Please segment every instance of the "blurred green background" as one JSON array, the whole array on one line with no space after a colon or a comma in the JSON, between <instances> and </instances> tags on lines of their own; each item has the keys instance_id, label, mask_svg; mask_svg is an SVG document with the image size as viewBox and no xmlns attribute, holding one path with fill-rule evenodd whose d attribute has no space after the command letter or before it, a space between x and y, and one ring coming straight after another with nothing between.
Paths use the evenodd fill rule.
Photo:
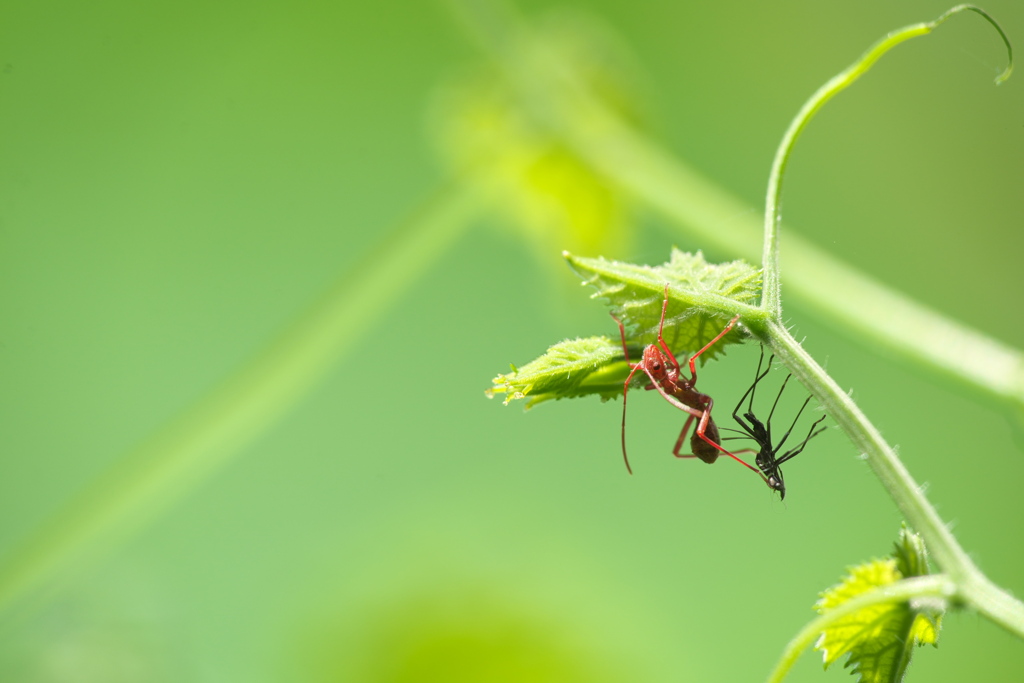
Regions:
<instances>
[{"instance_id":1,"label":"blurred green background","mask_svg":"<svg viewBox=\"0 0 1024 683\"><path fill-rule=\"evenodd\" d=\"M0 680L21 682L222 681L750 681L766 677L788 639L812 616L811 604L850 564L888 553L901 519L842 433L830 429L786 469L789 494L783 504L738 467L674 461L669 454L681 416L654 395L637 393L628 425L635 476L626 476L619 451L620 404L587 400L546 404L528 413L483 398L491 377L565 337L616 333L601 304L589 301L557 253L529 241L497 202L374 320L349 319L360 339L279 422L127 541L74 571L46 600L17 608L1 623ZM453 181L436 133L445 123L446 87L486 61L446 3L394 1L377 3L157 2L37 3L7 0L0 9L0 417L4 453L0 485L0 561L11 557L66 503L265 347L341 275L372 264L373 249ZM1024 347L1022 248L1024 244L1024 92L1020 74L998 89L991 82L1006 58L994 32L976 16L964 15L897 50L814 121L797 148L787 180L784 217L810 240L891 286L1012 346ZM610 0L575 5L631 54L626 72L648 130L670 150L760 211L772 153L790 119L811 92L889 30L939 15L948 5L931 1L682 3ZM843 336L791 301L785 314L805 343L888 437L984 571L1013 593L1024 594L1021 421L1004 407ZM1024 645L971 613L950 615L938 649L918 652L911 681L1020 680ZM624 230L593 247L609 257L661 264L672 247L705 248L640 211L620 215ZM754 372L758 350L749 344L703 370L700 386L730 408ZM984 4L1017 43L1024 41L1024 4L997 0ZM847 680L842 669L821 674L818 654L806 653L790 681ZM542 18L555 3L523 2L524 14ZM706 248L711 261L734 257Z\"/></svg>"}]
</instances>

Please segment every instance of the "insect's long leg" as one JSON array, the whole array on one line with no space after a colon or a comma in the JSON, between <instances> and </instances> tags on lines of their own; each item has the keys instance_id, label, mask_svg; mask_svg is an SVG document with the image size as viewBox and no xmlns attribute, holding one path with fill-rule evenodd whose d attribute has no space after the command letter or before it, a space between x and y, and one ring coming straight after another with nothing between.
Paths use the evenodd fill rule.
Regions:
<instances>
[{"instance_id":1,"label":"insect's long leg","mask_svg":"<svg viewBox=\"0 0 1024 683\"><path fill-rule=\"evenodd\" d=\"M771 424L775 409L792 375L790 373L784 380L774 402L766 423L769 442L771 442ZM780 450L789 434L788 430L774 450ZM800 411L797 415L797 419L804 408L802 407ZM808 402L810 398L808 395ZM806 406L806 400L804 406ZM795 425L795 420L793 424ZM791 425L790 432L792 427Z\"/></svg>"},{"instance_id":2,"label":"insect's long leg","mask_svg":"<svg viewBox=\"0 0 1024 683\"><path fill-rule=\"evenodd\" d=\"M738 314L730 320L730 321L722 331L702 348L690 357L689 362L689 368L691 373L690 384L692 385L696 383L697 375L696 376L695 363L696 359L716 343L729 332L733 329L734 325L738 322L740 315Z\"/></svg>"},{"instance_id":3,"label":"insect's long leg","mask_svg":"<svg viewBox=\"0 0 1024 683\"><path fill-rule=\"evenodd\" d=\"M692 407L684 403L670 393L659 383L652 378L652 382L655 388L664 399L676 407L693 417L698 418L702 417L705 411Z\"/></svg>"},{"instance_id":4,"label":"insect's long leg","mask_svg":"<svg viewBox=\"0 0 1024 683\"><path fill-rule=\"evenodd\" d=\"M690 414L685 422L672 452L675 457L680 458L699 457L693 454L680 455L679 451L680 451L685 440L687 434L693 421L696 419L694 415Z\"/></svg>"},{"instance_id":5,"label":"insect's long leg","mask_svg":"<svg viewBox=\"0 0 1024 683\"><path fill-rule=\"evenodd\" d=\"M707 401L699 423L697 429L697 435L708 444L712 446L725 455L729 456L739 463L756 473L767 483L767 479L763 473L757 468L747 463L743 460L706 436L706 431L707 425L710 419L713 402L712 398L706 396Z\"/></svg>"},{"instance_id":6,"label":"insect's long leg","mask_svg":"<svg viewBox=\"0 0 1024 683\"><path fill-rule=\"evenodd\" d=\"M680 453L691 423L696 418L689 416L682 430L673 450L673 455L678 458L700 458L695 454L682 454ZM733 437L722 437L722 441L726 440L746 438L755 438L744 434L738 430L723 427L719 427L719 430L735 432L742 435ZM732 451L733 454L744 453L758 453L757 449L745 448Z\"/></svg>"},{"instance_id":7,"label":"insect's long leg","mask_svg":"<svg viewBox=\"0 0 1024 683\"><path fill-rule=\"evenodd\" d=\"M774 353L770 356L764 372L761 374L761 362L763 359L763 354L764 350L763 345L760 348L761 355L759 359L759 363L757 373L754 382L750 388L750 394L748 406L748 412L753 412L752 404L755 396L756 387L760 381L769 374L774 357Z\"/></svg>"},{"instance_id":8,"label":"insect's long leg","mask_svg":"<svg viewBox=\"0 0 1024 683\"><path fill-rule=\"evenodd\" d=\"M780 465L802 452L809 440L825 431L826 427L818 428L816 432L814 428L823 421L827 416L823 415L811 425L807 435L801 444L781 457L775 462L776 466Z\"/></svg>"},{"instance_id":9,"label":"insect's long leg","mask_svg":"<svg viewBox=\"0 0 1024 683\"><path fill-rule=\"evenodd\" d=\"M775 448L776 452L781 450L786 440L787 440L796 424L810 400L811 396L808 395L795 417L792 423ZM780 397L790 377L788 375L780 391ZM769 435L770 433L770 424L771 414L769 417ZM776 398L776 405L778 401L778 397ZM773 406L772 412L774 412L774 404Z\"/></svg>"},{"instance_id":10,"label":"insect's long leg","mask_svg":"<svg viewBox=\"0 0 1024 683\"><path fill-rule=\"evenodd\" d=\"M753 383L741 397L736 406L733 412L734 420L753 438L757 441L759 438L752 429L754 419L752 404L754 397L754 393L757 385L770 371L774 355L770 356L767 367L763 373L761 371L763 360L763 346L760 346L760 352L759 364L755 375L755 379ZM745 416L749 422L745 422L739 415L743 402L749 397L748 410ZM763 426L758 420L757 425Z\"/></svg>"},{"instance_id":11,"label":"insect's long leg","mask_svg":"<svg viewBox=\"0 0 1024 683\"><path fill-rule=\"evenodd\" d=\"M623 456L625 465L629 474L633 474L628 459L626 443L626 404L629 385L635 372L641 366L630 363L624 328L623 324L614 314L610 314L619 326L623 350L625 359L631 370L624 383L623 396L623 410L622 415L621 438Z\"/></svg>"},{"instance_id":12,"label":"insect's long leg","mask_svg":"<svg viewBox=\"0 0 1024 683\"><path fill-rule=\"evenodd\" d=\"M785 489L783 473L780 465L803 450L803 444L799 449L795 449L781 458L776 459L776 454L780 451L810 399L809 395L804 402L791 425L777 445L774 444L771 432L772 420L775 410L792 374L786 376L774 401L765 426L762 431L762 438L758 440L762 447L755 461L762 471L768 475L768 486L780 492L781 498L785 498ZM753 418L752 407L747 416Z\"/></svg>"}]
</instances>

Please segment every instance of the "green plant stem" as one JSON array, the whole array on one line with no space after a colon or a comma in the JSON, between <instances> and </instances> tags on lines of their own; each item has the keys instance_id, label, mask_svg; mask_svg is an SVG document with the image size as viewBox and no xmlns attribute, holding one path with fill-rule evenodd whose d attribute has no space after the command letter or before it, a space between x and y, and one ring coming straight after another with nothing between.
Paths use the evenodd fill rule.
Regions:
<instances>
[{"instance_id":1,"label":"green plant stem","mask_svg":"<svg viewBox=\"0 0 1024 683\"><path fill-rule=\"evenodd\" d=\"M942 583L933 585L920 582L933 576L904 581L906 593L880 594L886 601L936 595L952 598L984 615L1018 637L1024 639L1024 603L990 581L969 558L893 450L851 399L789 333L783 325L773 321L761 327L757 322L748 326L809 390L853 442L908 522L923 538L931 556L943 571ZM855 600L842 605L843 612L833 611L808 625L789 645L770 681L780 680L802 649L807 646L829 618L837 618L865 606ZM914 593L914 586L926 588Z\"/></svg>"},{"instance_id":2,"label":"green plant stem","mask_svg":"<svg viewBox=\"0 0 1024 683\"><path fill-rule=\"evenodd\" d=\"M912 25L891 33L873 46L852 65L826 83L805 103L785 134L774 159L767 196L764 233L764 288L762 308L773 316L773 321L761 329L762 339L817 398L861 452L908 522L924 539L929 551L952 582L959 599L1024 639L1024 604L993 584L973 564L892 449L849 397L802 348L781 323L781 283L779 259L780 200L784 170L796 140L817 111L834 96L850 85L892 48L914 37L927 34L952 15L965 10L979 13L1000 32L1009 53L1010 65L997 80L997 84L1008 77L1012 69L1012 49L1002 29L984 11L969 5L958 5L932 22Z\"/></svg>"},{"instance_id":3,"label":"green plant stem","mask_svg":"<svg viewBox=\"0 0 1024 683\"><path fill-rule=\"evenodd\" d=\"M617 118L583 84L580 78L550 50L539 55L523 53L523 46L540 44L525 22L504 3L491 0L464 0L452 3L460 22L500 69L517 94L524 110L532 114L537 123L565 140L606 177L624 189L634 199L663 215L672 229L700 243L704 248L755 262L763 256L762 218L750 207ZM787 263L784 278L788 298L818 314L836 330L873 349L884 348L924 368L1024 410L1024 352L947 317L886 286L801 238L788 226L785 238Z\"/></svg>"},{"instance_id":4,"label":"green plant stem","mask_svg":"<svg viewBox=\"0 0 1024 683\"><path fill-rule=\"evenodd\" d=\"M1019 637L1024 638L1024 608L1021 601L990 581L984 574L976 570L958 585L957 594L964 602L1003 628Z\"/></svg>"},{"instance_id":5,"label":"green plant stem","mask_svg":"<svg viewBox=\"0 0 1024 683\"><path fill-rule=\"evenodd\" d=\"M1000 26L985 11L971 5L961 4L950 9L932 22L914 24L892 32L877 42L855 62L821 86L805 103L793 120L784 135L775 155L769 178L765 212L764 243L762 262L764 266L764 285L762 306L777 317L781 317L781 282L779 266L779 244L778 237L781 220L781 195L785 170L793 148L800 134L814 116L831 98L851 85L891 49L912 38L930 33L948 18L962 11L972 11L981 15L1000 33L1008 52L1009 66L995 80L997 85L1007 79L1012 72L1012 46Z\"/></svg>"},{"instance_id":6,"label":"green plant stem","mask_svg":"<svg viewBox=\"0 0 1024 683\"><path fill-rule=\"evenodd\" d=\"M796 140L814 115L834 96L850 85L868 70L885 52L907 39L930 32L930 28L923 23L897 31L881 40L851 66L828 81L809 98L798 113L785 133L774 158L769 177L765 214L763 263L765 267L762 306L776 317L781 317L781 281L778 265L779 244L778 237L781 220L781 205L780 201L786 167Z\"/></svg>"},{"instance_id":7,"label":"green plant stem","mask_svg":"<svg viewBox=\"0 0 1024 683\"><path fill-rule=\"evenodd\" d=\"M784 325L773 321L763 326L755 324L748 326L808 389L848 436L887 491L910 526L922 536L931 555L941 569L956 586L958 595L965 602L1019 637L1024 638L1024 604L993 584L982 574L963 550L890 446L852 400L788 332Z\"/></svg>"},{"instance_id":8,"label":"green plant stem","mask_svg":"<svg viewBox=\"0 0 1024 683\"><path fill-rule=\"evenodd\" d=\"M971 566L970 560L957 543L895 453L854 402L799 344L782 324L773 321L767 324L760 335L762 341L770 346L776 356L808 389L818 400L823 408L848 436L891 496L909 525L924 538L929 551L939 565L955 580L962 580L962 567Z\"/></svg>"},{"instance_id":9,"label":"green plant stem","mask_svg":"<svg viewBox=\"0 0 1024 683\"><path fill-rule=\"evenodd\" d=\"M916 598L928 597L950 599L955 595L956 585L941 573L902 580L894 584L880 588L856 597L828 611L809 623L790 641L775 668L767 679L767 683L778 683L783 680L802 653L828 628L843 619L861 610L881 604L910 601Z\"/></svg>"},{"instance_id":10,"label":"green plant stem","mask_svg":"<svg viewBox=\"0 0 1024 683\"><path fill-rule=\"evenodd\" d=\"M8 611L17 601L33 594L44 598L39 589L69 576L160 514L277 423L286 412L323 377L332 364L355 347L371 327L463 230L486 202L477 186L464 183L447 187L342 278L314 306L259 355L181 416L140 446L41 529L0 568L0 612Z\"/></svg>"},{"instance_id":11,"label":"green plant stem","mask_svg":"<svg viewBox=\"0 0 1024 683\"><path fill-rule=\"evenodd\" d=\"M764 286L762 307L776 321L767 327L769 340L781 360L792 368L798 376L817 387L823 405L866 456L873 469L912 526L922 535L941 566L956 580L966 581L968 569L973 566L916 485L895 454L855 405L803 350L778 322L781 318L779 249L780 201L784 172L797 138L813 117L830 99L853 83L892 48L914 37L929 33L951 15L966 10L977 11L998 29L1010 49L1004 33L986 13L968 5L959 5L946 12L933 22L916 24L894 31L875 44L855 62L816 91L801 108L782 139L774 159L768 186L764 232ZM1011 50L1011 65L997 83L1009 75L1012 64Z\"/></svg>"}]
</instances>

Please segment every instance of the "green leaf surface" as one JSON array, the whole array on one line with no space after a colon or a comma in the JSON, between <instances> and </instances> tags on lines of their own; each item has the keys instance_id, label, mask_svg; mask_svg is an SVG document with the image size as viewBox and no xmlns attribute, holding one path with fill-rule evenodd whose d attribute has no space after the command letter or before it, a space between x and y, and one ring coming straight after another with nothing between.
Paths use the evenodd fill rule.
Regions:
<instances>
[{"instance_id":1,"label":"green leaf surface","mask_svg":"<svg viewBox=\"0 0 1024 683\"><path fill-rule=\"evenodd\" d=\"M677 355L693 353L701 348L723 330L733 315L747 310L754 304L760 290L761 279L759 270L741 260L718 264L708 264L701 252L692 254L673 249L670 260L659 266L637 265L598 258L577 257L567 252L563 254L573 269L597 290L591 297L606 299L613 315L625 324L628 342L641 346L656 343L667 286L669 300L664 323L664 338L670 349ZM700 357L705 361L718 355L727 344L741 341L743 333L736 328Z\"/></svg>"},{"instance_id":2,"label":"green leaf surface","mask_svg":"<svg viewBox=\"0 0 1024 683\"><path fill-rule=\"evenodd\" d=\"M630 369L624 358L621 343L605 337L590 337L560 342L550 347L544 355L517 369L514 365L511 373L497 375L493 381L494 386L486 392L489 398L504 392L506 405L513 400L527 398L527 408L547 400L576 397L597 394L604 400L620 395L623 390L623 383Z\"/></svg>"},{"instance_id":3,"label":"green leaf surface","mask_svg":"<svg viewBox=\"0 0 1024 683\"><path fill-rule=\"evenodd\" d=\"M701 348L722 331L733 316L741 311L757 315L757 310L750 305L759 292L760 272L741 260L718 265L708 264L701 253L692 254L673 249L669 263L654 267L564 254L570 265L598 290L592 297L606 299L615 318L624 323L630 360L639 361L644 346L656 343L667 289L669 299L664 324L665 341L682 363L686 356ZM547 400L579 397L596 394L604 400L620 395L630 367L623 352L621 333L612 338L605 336L567 340L551 346L544 355L519 368L513 366L512 372L498 375L486 395L505 394L505 404L518 399L528 399L527 408ZM743 333L736 328L703 354L703 359L717 355L725 344L741 341ZM609 328L616 329L615 321L608 320ZM639 373L638 382L647 380Z\"/></svg>"},{"instance_id":4,"label":"green leaf surface","mask_svg":"<svg viewBox=\"0 0 1024 683\"><path fill-rule=\"evenodd\" d=\"M835 622L823 632L814 648L823 652L823 661L826 669L844 655L850 655L847 664L863 683L897 683L903 679L915 645L936 644L944 605L933 603L886 602L863 609ZM904 527L901 531L893 557L875 560L852 568L841 583L823 592L815 607L822 614L852 599L909 577L926 575L928 571L925 549L921 538Z\"/></svg>"}]
</instances>

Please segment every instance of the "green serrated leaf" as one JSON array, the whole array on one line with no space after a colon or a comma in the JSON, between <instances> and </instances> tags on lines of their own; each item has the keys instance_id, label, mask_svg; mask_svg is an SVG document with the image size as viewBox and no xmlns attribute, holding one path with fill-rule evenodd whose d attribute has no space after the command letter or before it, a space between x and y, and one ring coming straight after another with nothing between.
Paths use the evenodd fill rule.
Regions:
<instances>
[{"instance_id":1,"label":"green serrated leaf","mask_svg":"<svg viewBox=\"0 0 1024 683\"><path fill-rule=\"evenodd\" d=\"M828 667L844 655L850 655L847 664L863 683L898 683L903 678L915 645L936 644L940 627L942 605L930 604L882 603L858 611L832 624L821 636L814 648L823 652L824 667ZM856 597L912 576L921 576L928 573L925 549L922 539L904 526L897 541L893 557L872 561L852 568L841 583L823 592L815 607L821 614Z\"/></svg>"},{"instance_id":2,"label":"green serrated leaf","mask_svg":"<svg viewBox=\"0 0 1024 683\"><path fill-rule=\"evenodd\" d=\"M598 258L586 258L563 253L571 267L584 278L584 282L597 290L592 298L606 298L613 315L626 325L628 341L639 346L656 343L667 284L669 301L664 324L664 339L675 354L691 353L700 349L724 329L730 318L723 310L735 309L735 303L754 304L760 289L760 271L742 260L719 264L708 264L700 251L694 254L673 249L669 262L658 266L637 265ZM741 341L741 332L734 330L700 357L705 361L721 353L726 344Z\"/></svg>"},{"instance_id":3,"label":"green serrated leaf","mask_svg":"<svg viewBox=\"0 0 1024 683\"><path fill-rule=\"evenodd\" d=\"M824 632L815 647L822 651L825 669L844 655L850 655L845 666L850 667L862 683L894 683L901 680L910 656L907 637L913 625L915 617L904 603L885 603L861 610L841 620ZM841 584L823 593L817 607L822 612L845 601L874 589L894 583L901 578L894 559L878 560L853 568Z\"/></svg>"},{"instance_id":4,"label":"green serrated leaf","mask_svg":"<svg viewBox=\"0 0 1024 683\"><path fill-rule=\"evenodd\" d=\"M528 398L527 408L547 400L576 397L598 393L605 400L621 394L624 380L630 369L624 359L621 342L614 342L607 337L591 337L564 341L554 345L542 356L519 368L513 367L513 372L499 375L492 380L494 386L485 393L490 397L503 392L506 396L504 404L517 399Z\"/></svg>"},{"instance_id":5,"label":"green serrated leaf","mask_svg":"<svg viewBox=\"0 0 1024 683\"><path fill-rule=\"evenodd\" d=\"M599 291L591 298L604 297L610 303L613 315L627 326L627 344L631 360L639 360L644 345L656 343L667 283L669 300L664 329L665 341L682 362L687 354L700 349L723 330L731 317L727 312L755 300L760 284L760 272L742 260L716 265L708 264L701 253L691 254L674 249L668 263L655 267L565 255L571 266ZM514 400L528 398L527 407L549 400L597 394L604 400L618 396L630 368L623 354L621 340L604 336L564 341L551 347L543 356L520 368L512 367L512 373L497 375L486 395L505 394L505 405ZM734 330L701 357L705 358L720 354L723 344L740 341L740 333Z\"/></svg>"},{"instance_id":6,"label":"green serrated leaf","mask_svg":"<svg viewBox=\"0 0 1024 683\"><path fill-rule=\"evenodd\" d=\"M920 645L929 644L937 646L938 635L941 627L941 615L937 616L922 613L917 615L913 624L910 630L910 637Z\"/></svg>"}]
</instances>

